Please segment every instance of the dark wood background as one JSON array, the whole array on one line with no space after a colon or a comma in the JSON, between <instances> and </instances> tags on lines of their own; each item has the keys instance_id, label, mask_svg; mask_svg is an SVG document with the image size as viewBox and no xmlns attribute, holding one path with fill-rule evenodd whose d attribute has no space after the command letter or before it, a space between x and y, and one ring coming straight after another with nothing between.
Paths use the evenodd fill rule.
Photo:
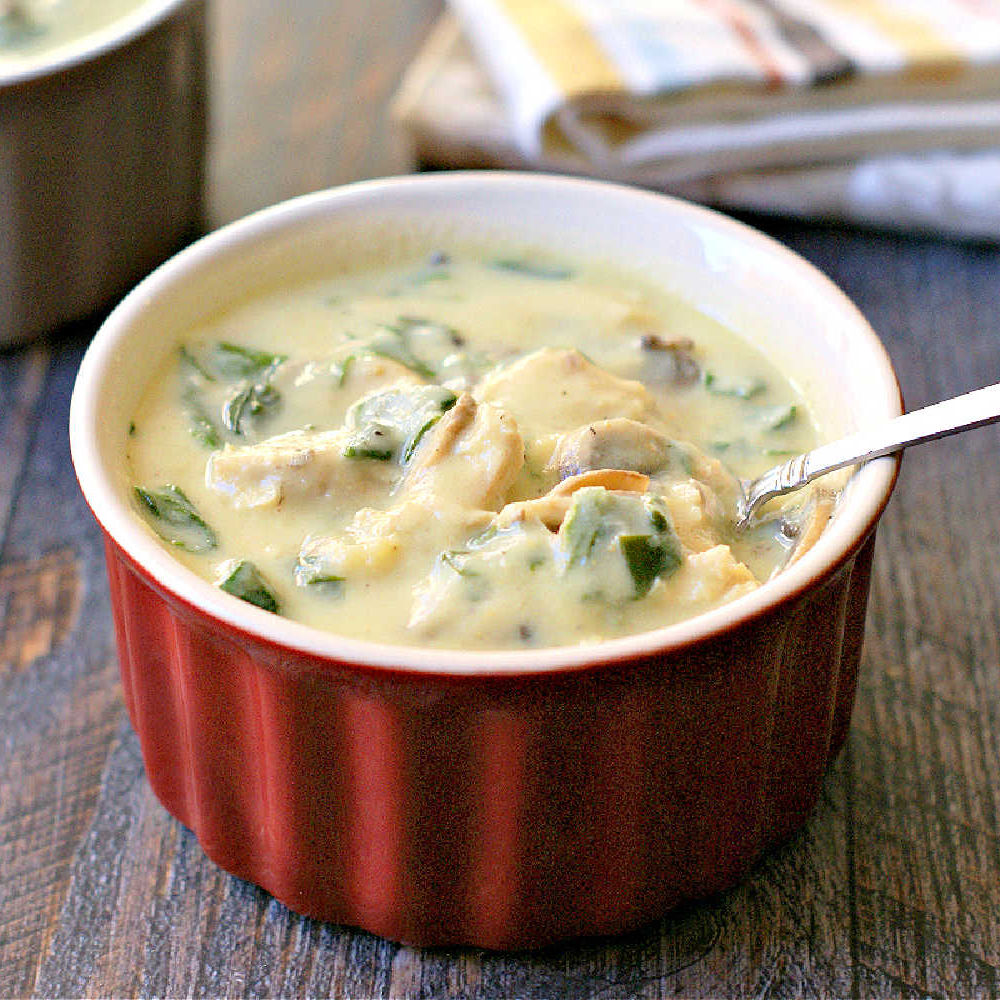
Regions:
<instances>
[{"instance_id":1,"label":"dark wood background","mask_svg":"<svg viewBox=\"0 0 1000 1000\"><path fill-rule=\"evenodd\" d=\"M911 451L881 529L861 682L850 736L805 830L760 862L743 886L680 910L628 937L573 943L537 953L497 954L471 950L420 950L297 917L256 888L224 874L205 858L193 836L165 813L151 794L120 694L99 536L74 483L67 440L67 410L75 371L94 324L86 324L43 343L0 355L0 996L275 996L543 998L1000 996L1000 513L1000 430L986 429ZM209 224L216 225L286 196L350 180L413 170L404 142L382 112L439 7L439 0L349 2L216 0L213 15L213 116ZM911 408L1000 379L1000 252L994 249L756 220L842 285L885 339Z\"/></svg>"}]
</instances>

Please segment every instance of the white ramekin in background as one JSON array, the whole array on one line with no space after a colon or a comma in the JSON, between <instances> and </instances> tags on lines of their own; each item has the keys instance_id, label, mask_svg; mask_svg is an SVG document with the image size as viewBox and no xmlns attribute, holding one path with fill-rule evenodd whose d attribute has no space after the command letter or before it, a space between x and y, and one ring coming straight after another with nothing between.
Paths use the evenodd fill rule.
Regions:
<instances>
[{"instance_id":1,"label":"white ramekin in background","mask_svg":"<svg viewBox=\"0 0 1000 1000\"><path fill-rule=\"evenodd\" d=\"M201 229L206 131L206 0L146 0L111 25L22 64L0 64L0 346L18 343L90 315L112 302Z\"/></svg>"}]
</instances>

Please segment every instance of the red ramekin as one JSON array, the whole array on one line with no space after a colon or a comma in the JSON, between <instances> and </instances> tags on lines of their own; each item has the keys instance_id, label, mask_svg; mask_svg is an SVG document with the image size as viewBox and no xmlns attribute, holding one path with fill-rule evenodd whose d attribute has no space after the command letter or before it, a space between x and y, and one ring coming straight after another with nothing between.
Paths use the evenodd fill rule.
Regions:
<instances>
[{"instance_id":1,"label":"red ramekin","mask_svg":"<svg viewBox=\"0 0 1000 1000\"><path fill-rule=\"evenodd\" d=\"M104 533L124 693L151 785L168 810L194 831L207 854L226 870L260 885L297 912L421 945L458 943L495 948L533 947L576 936L622 932L661 915L676 903L730 886L769 847L805 822L849 726L863 637L875 528L895 482L898 460L880 458L852 474L831 524L812 551L757 591L708 614L649 633L580 647L481 653L405 648L346 639L282 619L224 594L176 562L132 510L124 459L125 430L147 379L193 324L267 286L278 286L415 246L499 240L593 255L652 278L781 358L830 437L900 413L896 376L877 338L851 303L815 269L774 241L718 214L657 195L601 182L480 171L365 182L287 202L214 233L170 260L127 297L101 329L84 359L71 404L71 451L82 489Z\"/></svg>"}]
</instances>

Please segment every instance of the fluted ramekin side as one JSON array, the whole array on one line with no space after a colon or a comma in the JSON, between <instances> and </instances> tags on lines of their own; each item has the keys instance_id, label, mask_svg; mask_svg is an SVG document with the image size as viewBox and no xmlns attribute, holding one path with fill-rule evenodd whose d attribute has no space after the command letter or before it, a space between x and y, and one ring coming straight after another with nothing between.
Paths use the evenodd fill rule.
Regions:
<instances>
[{"instance_id":1,"label":"fluted ramekin side","mask_svg":"<svg viewBox=\"0 0 1000 1000\"><path fill-rule=\"evenodd\" d=\"M859 671L863 649L873 561L876 543L877 527L873 527L854 558L846 606L840 674L830 742L829 758L831 762L841 750L847 738L856 695Z\"/></svg>"},{"instance_id":2,"label":"fluted ramekin side","mask_svg":"<svg viewBox=\"0 0 1000 1000\"><path fill-rule=\"evenodd\" d=\"M801 824L815 804L842 704L842 641L817 625L816 615L829 615L829 628L857 634L865 608L852 588L852 563L843 564L823 586L711 640L663 655L593 665L584 670L513 675L425 675L355 666L266 644L216 621L165 591L109 540L107 553L125 693L153 789L168 810L194 831L207 854L222 867L267 889L295 911L417 944L461 943L498 948L535 946L575 936L621 932L658 917L678 902L726 888L742 876L766 846Z\"/></svg>"}]
</instances>

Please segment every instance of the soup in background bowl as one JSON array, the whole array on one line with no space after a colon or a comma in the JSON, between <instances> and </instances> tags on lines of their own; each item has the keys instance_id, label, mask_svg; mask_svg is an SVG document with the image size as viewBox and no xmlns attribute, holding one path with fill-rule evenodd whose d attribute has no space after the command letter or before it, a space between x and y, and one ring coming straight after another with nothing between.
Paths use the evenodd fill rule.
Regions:
<instances>
[{"instance_id":1,"label":"soup in background bowl","mask_svg":"<svg viewBox=\"0 0 1000 1000\"><path fill-rule=\"evenodd\" d=\"M0 8L0 69L28 69L41 58L80 41L107 28L140 6L143 0L5 0L4 6Z\"/></svg>"},{"instance_id":2,"label":"soup in background bowl","mask_svg":"<svg viewBox=\"0 0 1000 1000\"><path fill-rule=\"evenodd\" d=\"M846 298L806 262L750 228L669 198L602 183L532 175L474 173L370 181L276 206L205 238L160 268L118 306L82 363L70 413L73 458L84 493L104 532L124 693L154 791L221 866L264 887L297 911L415 943L520 947L634 927L681 901L732 885L763 850L804 822L850 723L876 525L896 479L897 459L877 460L845 478L813 533L801 499L769 516L757 538L739 539L727 525L731 477L776 464L771 452L802 448L900 412L896 381L879 341ZM688 563L711 551L734 574L720 601L684 604ZM549 625L569 608L585 611L563 631ZM493 595L514 614L483 613Z\"/></svg>"}]
</instances>

